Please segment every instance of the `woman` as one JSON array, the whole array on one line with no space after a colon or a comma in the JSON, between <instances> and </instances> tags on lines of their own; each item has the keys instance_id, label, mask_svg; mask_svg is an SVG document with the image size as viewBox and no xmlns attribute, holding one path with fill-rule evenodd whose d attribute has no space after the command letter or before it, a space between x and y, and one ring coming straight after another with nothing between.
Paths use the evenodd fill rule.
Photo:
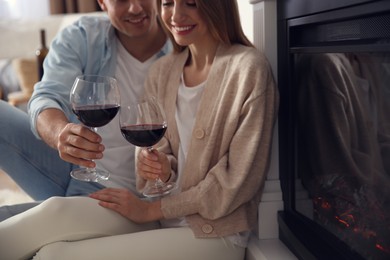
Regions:
<instances>
[{"instance_id":1,"label":"woman","mask_svg":"<svg viewBox=\"0 0 390 260\"><path fill-rule=\"evenodd\" d=\"M139 151L137 166L137 186L141 191L145 186L146 182L159 176L164 181L175 180L179 188L171 195L151 201L139 199L129 191L122 189L104 189L90 195L103 208L97 208L93 200L82 198L83 202L76 210L70 199L59 198L40 204L52 210L56 206L82 216L83 225L69 219L68 213L63 217L44 208L31 213L34 217L42 215L42 211L69 223L67 231L83 227L86 236L88 225L90 233L85 238L127 233L132 234L91 239L75 242L58 242L45 245L37 254L37 259L79 259L83 258L100 259L116 258L147 259L243 259L250 232L256 228L258 206L269 162L272 133L278 105L278 96L269 65L264 56L253 47L243 34L240 24L236 0L159 0L160 14L167 31L175 42L175 52L162 58L152 66L146 84L146 94L157 97L164 107L168 123L168 129L166 135L153 152ZM151 224L160 221L163 228L140 232L146 224ZM26 217L15 216L14 221L24 223ZM67 240L81 240L82 236L72 237ZM0 234L5 230L0 223ZM91 207L95 212L88 214ZM120 230L122 224L126 231ZM120 213L111 216L113 212Z\"/></svg>"}]
</instances>

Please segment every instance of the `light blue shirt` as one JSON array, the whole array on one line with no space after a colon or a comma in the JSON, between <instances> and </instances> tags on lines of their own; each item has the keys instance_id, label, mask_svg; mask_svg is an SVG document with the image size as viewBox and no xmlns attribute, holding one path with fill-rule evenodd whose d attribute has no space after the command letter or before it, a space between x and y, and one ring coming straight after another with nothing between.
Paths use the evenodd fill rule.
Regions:
<instances>
[{"instance_id":1,"label":"light blue shirt","mask_svg":"<svg viewBox=\"0 0 390 260\"><path fill-rule=\"evenodd\" d=\"M39 138L36 128L36 119L40 112L48 108L56 108L62 110L71 122L78 122L76 116L72 113L69 98L71 88L76 77L83 74L95 74L111 76L115 77L115 70L117 62L117 43L115 34L115 30L107 16L85 16L63 30L56 36L52 43L48 54L44 62L44 75L41 81L34 86L34 91L28 105L32 131ZM171 41L167 42L157 55L162 56L168 53L172 50Z\"/></svg>"}]
</instances>

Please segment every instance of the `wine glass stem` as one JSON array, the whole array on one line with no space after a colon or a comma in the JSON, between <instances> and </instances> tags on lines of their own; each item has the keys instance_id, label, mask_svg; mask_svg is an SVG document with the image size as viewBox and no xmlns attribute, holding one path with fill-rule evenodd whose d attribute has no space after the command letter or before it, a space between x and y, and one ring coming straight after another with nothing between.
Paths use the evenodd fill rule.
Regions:
<instances>
[{"instance_id":1,"label":"wine glass stem","mask_svg":"<svg viewBox=\"0 0 390 260\"><path fill-rule=\"evenodd\" d=\"M157 188L163 187L164 186L164 182L162 181L160 177L159 176L156 180L155 178L154 185ZM151 153L153 152L154 148L152 147L147 147L148 152Z\"/></svg>"},{"instance_id":2,"label":"wine glass stem","mask_svg":"<svg viewBox=\"0 0 390 260\"><path fill-rule=\"evenodd\" d=\"M87 170L89 172L96 172L96 167L88 167ZM98 128L96 127L88 127L90 130L96 133L97 133ZM95 163L95 160L92 159L91 161Z\"/></svg>"}]
</instances>

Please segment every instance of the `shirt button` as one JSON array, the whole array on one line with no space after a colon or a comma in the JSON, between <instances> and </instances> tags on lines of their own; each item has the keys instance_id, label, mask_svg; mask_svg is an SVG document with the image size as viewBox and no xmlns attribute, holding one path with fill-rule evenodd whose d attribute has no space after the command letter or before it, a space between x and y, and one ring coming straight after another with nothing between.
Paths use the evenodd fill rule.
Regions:
<instances>
[{"instance_id":1,"label":"shirt button","mask_svg":"<svg viewBox=\"0 0 390 260\"><path fill-rule=\"evenodd\" d=\"M195 134L195 138L199 139L203 139L205 135L205 133L203 129L197 128L199 129L195 129L194 136Z\"/></svg>"},{"instance_id":2,"label":"shirt button","mask_svg":"<svg viewBox=\"0 0 390 260\"><path fill-rule=\"evenodd\" d=\"M213 232L213 228L210 224L206 224L202 226L202 231L207 234L209 234Z\"/></svg>"}]
</instances>

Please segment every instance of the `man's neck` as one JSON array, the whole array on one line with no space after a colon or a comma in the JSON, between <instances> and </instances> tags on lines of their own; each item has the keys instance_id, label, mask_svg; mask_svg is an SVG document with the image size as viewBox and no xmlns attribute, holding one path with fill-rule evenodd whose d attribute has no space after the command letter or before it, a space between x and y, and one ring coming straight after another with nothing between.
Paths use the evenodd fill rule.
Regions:
<instances>
[{"instance_id":1,"label":"man's neck","mask_svg":"<svg viewBox=\"0 0 390 260\"><path fill-rule=\"evenodd\" d=\"M124 47L132 56L141 62L143 62L147 60L157 53L164 45L168 37L160 26L155 34L151 32L147 37L129 37L119 33L117 36Z\"/></svg>"}]
</instances>

